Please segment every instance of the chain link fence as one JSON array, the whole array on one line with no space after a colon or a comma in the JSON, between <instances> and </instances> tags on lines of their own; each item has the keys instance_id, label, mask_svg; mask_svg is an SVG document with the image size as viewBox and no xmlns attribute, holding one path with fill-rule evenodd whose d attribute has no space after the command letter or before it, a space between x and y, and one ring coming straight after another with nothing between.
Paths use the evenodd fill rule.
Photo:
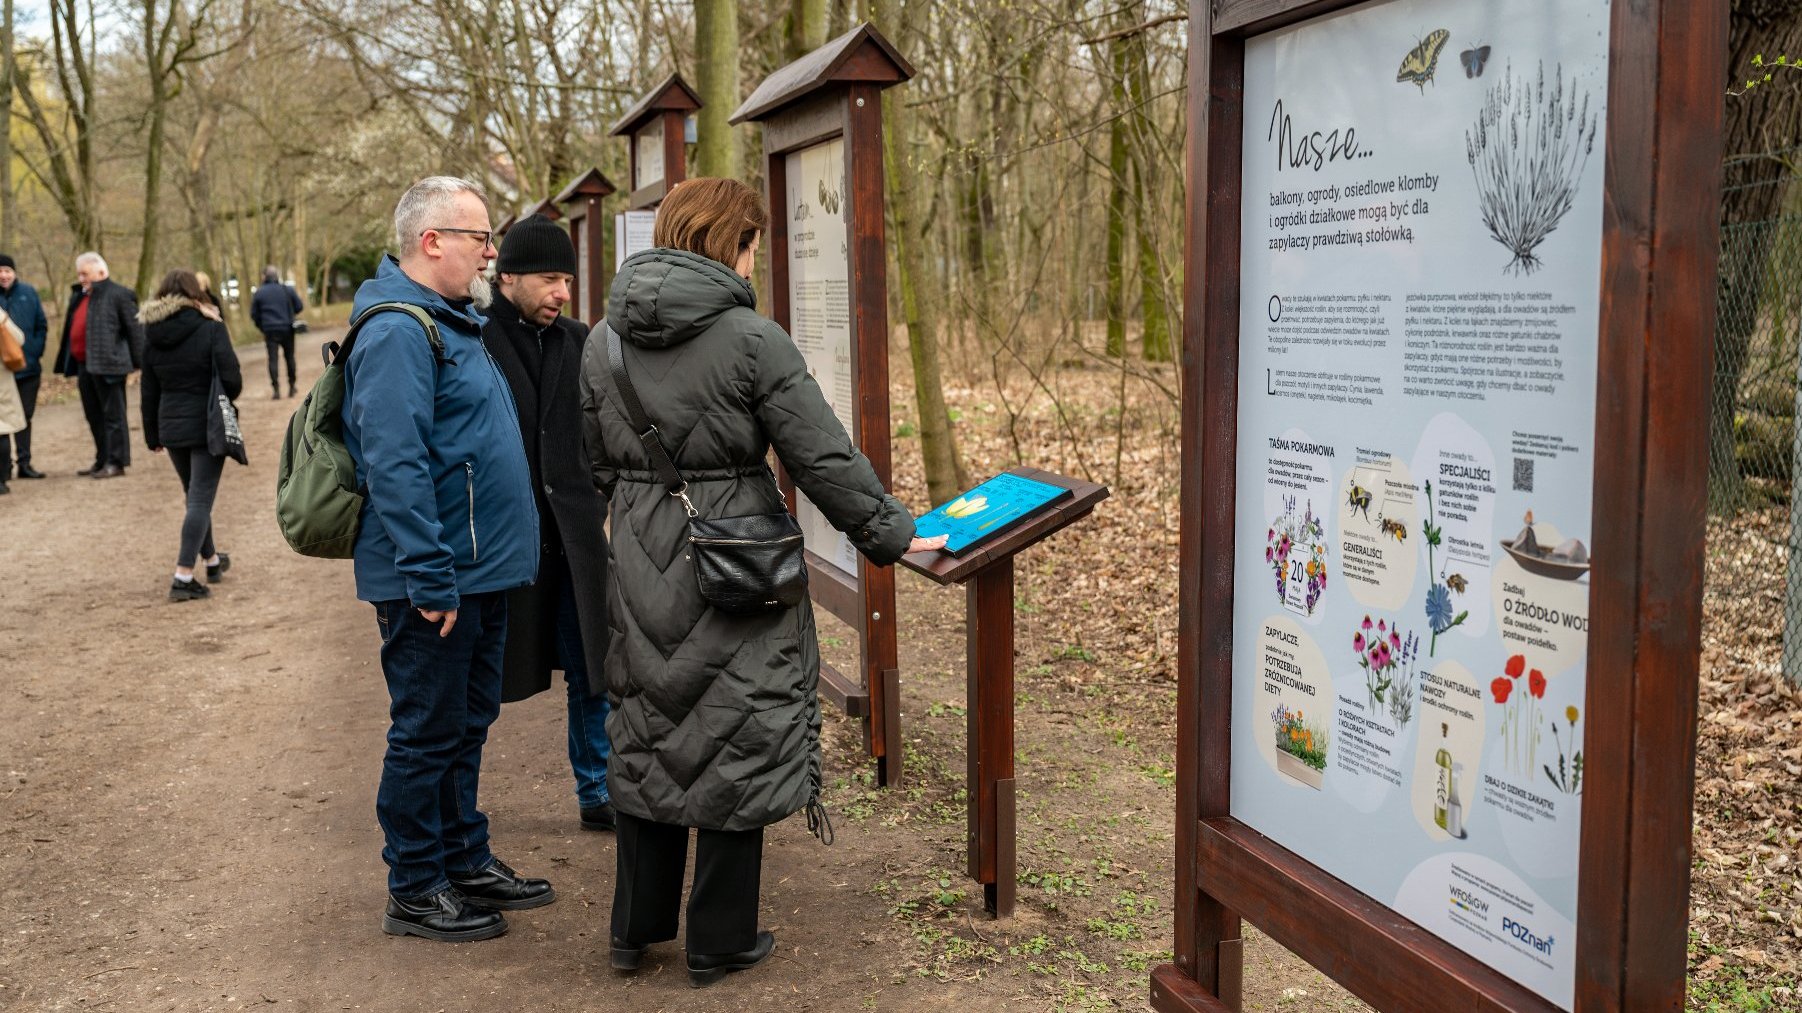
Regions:
<instances>
[{"instance_id":1,"label":"chain link fence","mask_svg":"<svg viewBox=\"0 0 1802 1013\"><path fill-rule=\"evenodd\" d=\"M1792 682L1802 683L1802 552L1795 551L1802 518L1802 413L1799 409L1799 337L1802 333L1802 214L1787 213L1765 220L1722 227L1716 337L1716 369L1710 425L1709 500L1710 508L1708 590L1716 608L1729 608L1736 643L1728 649L1748 652L1756 665L1777 664ZM1777 181L1760 181L1756 186L1785 186L1794 176Z\"/></svg>"}]
</instances>

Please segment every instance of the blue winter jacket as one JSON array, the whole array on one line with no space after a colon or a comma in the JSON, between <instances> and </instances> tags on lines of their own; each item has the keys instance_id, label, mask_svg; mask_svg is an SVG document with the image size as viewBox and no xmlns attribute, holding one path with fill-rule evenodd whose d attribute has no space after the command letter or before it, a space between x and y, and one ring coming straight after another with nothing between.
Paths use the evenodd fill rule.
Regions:
<instances>
[{"instance_id":1,"label":"blue winter jacket","mask_svg":"<svg viewBox=\"0 0 1802 1013\"><path fill-rule=\"evenodd\" d=\"M465 303L455 304L407 277L391 256L356 293L354 314L380 302L401 301L425 308L439 324L447 361L436 363L422 326L406 313L388 312L373 317L358 334L345 371L344 437L367 495L354 556L358 598L367 601L409 599L415 607L431 610L457 609L461 595L512 589L534 582L539 559L539 525L516 409L507 384L478 337L484 320Z\"/></svg>"},{"instance_id":2,"label":"blue winter jacket","mask_svg":"<svg viewBox=\"0 0 1802 1013\"><path fill-rule=\"evenodd\" d=\"M41 358L46 348L47 336L47 322L37 290L30 284L16 280L10 289L0 289L0 306L25 334L23 348L26 361L25 367L14 375L16 379L27 379L41 374Z\"/></svg>"}]
</instances>

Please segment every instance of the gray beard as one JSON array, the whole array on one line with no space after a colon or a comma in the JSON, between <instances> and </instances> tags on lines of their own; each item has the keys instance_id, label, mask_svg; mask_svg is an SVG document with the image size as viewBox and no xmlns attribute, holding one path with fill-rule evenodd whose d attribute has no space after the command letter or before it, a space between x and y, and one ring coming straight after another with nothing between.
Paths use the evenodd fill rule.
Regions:
<instances>
[{"instance_id":1,"label":"gray beard","mask_svg":"<svg viewBox=\"0 0 1802 1013\"><path fill-rule=\"evenodd\" d=\"M471 282L469 288L469 295L476 309L486 309L492 304L494 295L493 287L485 275L477 275Z\"/></svg>"}]
</instances>

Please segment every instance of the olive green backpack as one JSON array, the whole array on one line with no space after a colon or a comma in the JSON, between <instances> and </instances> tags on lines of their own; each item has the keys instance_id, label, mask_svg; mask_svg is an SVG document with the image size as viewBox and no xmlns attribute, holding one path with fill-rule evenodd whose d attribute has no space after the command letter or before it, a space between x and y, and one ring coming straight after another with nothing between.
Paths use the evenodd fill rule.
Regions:
<instances>
[{"instance_id":1,"label":"olive green backpack","mask_svg":"<svg viewBox=\"0 0 1802 1013\"><path fill-rule=\"evenodd\" d=\"M291 549L303 555L325 558L352 558L367 490L358 485L352 458L344 441L342 415L345 392L344 371L359 331L370 318L381 312L406 312L423 326L437 363L446 363L444 345L438 327L425 310L409 303L389 302L373 305L356 317L342 342L327 342L322 349L326 367L290 420L280 456L276 495L277 521Z\"/></svg>"}]
</instances>

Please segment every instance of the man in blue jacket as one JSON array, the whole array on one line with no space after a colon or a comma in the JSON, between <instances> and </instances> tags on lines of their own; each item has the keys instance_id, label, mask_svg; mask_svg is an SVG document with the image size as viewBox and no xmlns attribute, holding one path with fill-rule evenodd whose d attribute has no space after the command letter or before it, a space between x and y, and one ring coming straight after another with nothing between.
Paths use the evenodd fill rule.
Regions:
<instances>
[{"instance_id":1,"label":"man in blue jacket","mask_svg":"<svg viewBox=\"0 0 1802 1013\"><path fill-rule=\"evenodd\" d=\"M305 307L293 288L281 281L278 269L272 265L265 268L262 284L256 289L252 298L251 313L252 322L265 338L268 370L274 398L280 399L279 368L281 357L285 354L289 398L296 396L295 335L296 317Z\"/></svg>"},{"instance_id":2,"label":"man in blue jacket","mask_svg":"<svg viewBox=\"0 0 1802 1013\"><path fill-rule=\"evenodd\" d=\"M391 725L376 806L390 875L383 931L449 941L487 939L507 931L500 910L538 907L555 899L549 882L521 877L490 853L487 817L476 807L480 759L489 726L499 713L506 630L506 592L534 581L539 555L538 521L517 416L507 385L479 340L489 288L481 273L496 254L485 198L477 184L451 177L429 177L402 195L393 217L400 259L386 258L354 298L355 315L379 303L404 302L428 312L443 339L442 355L435 352L422 325L407 312L388 311L372 316L356 337L345 371L344 437L367 496L353 558L359 599L373 603L382 641L382 667L391 699Z\"/></svg>"},{"instance_id":3,"label":"man in blue jacket","mask_svg":"<svg viewBox=\"0 0 1802 1013\"><path fill-rule=\"evenodd\" d=\"M24 368L14 374L28 427L11 436L0 436L0 492L4 492L13 474L13 442L17 442L17 476L22 479L40 479L46 476L31 465L31 438L29 425L34 412L41 379L41 358L47 342L47 322L36 288L18 278L13 257L0 252L0 308L24 333L23 348L26 362Z\"/></svg>"}]
</instances>

